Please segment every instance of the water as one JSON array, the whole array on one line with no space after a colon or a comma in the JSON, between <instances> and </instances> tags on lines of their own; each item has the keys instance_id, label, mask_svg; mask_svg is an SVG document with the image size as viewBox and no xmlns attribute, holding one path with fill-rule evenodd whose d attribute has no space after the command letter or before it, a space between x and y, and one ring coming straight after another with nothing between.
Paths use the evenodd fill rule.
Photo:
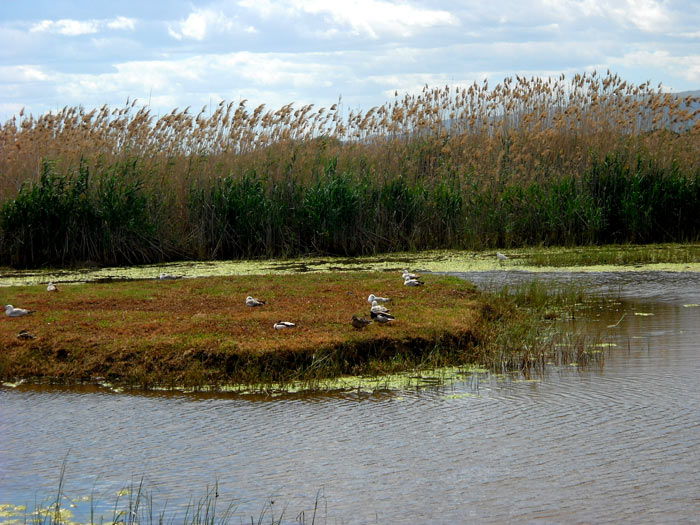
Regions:
<instances>
[{"instance_id":1,"label":"water","mask_svg":"<svg viewBox=\"0 0 700 525\"><path fill-rule=\"evenodd\" d=\"M93 494L93 506L109 520L117 493L131 482L142 483L152 494L154 507L175 513L192 501L196 502L218 481L218 509L236 501L235 523L281 514L291 523L302 510L308 524L318 501L317 523L482 523L495 522L694 523L700 513L700 306L700 273L612 273L590 275L558 274L549 278L588 280L591 289L620 297L620 306L594 315L587 329L615 346L605 350L604 365L585 368L573 366L553 367L536 381L479 374L457 385L400 391L272 398L171 394L116 394L107 390L24 387L0 389L0 503L26 504L30 507L56 493L62 462L66 460L65 493L74 499ZM531 279L533 275L515 272L468 274L485 287L504 280ZM77 518L88 516L90 503L76 503Z\"/></svg>"}]
</instances>

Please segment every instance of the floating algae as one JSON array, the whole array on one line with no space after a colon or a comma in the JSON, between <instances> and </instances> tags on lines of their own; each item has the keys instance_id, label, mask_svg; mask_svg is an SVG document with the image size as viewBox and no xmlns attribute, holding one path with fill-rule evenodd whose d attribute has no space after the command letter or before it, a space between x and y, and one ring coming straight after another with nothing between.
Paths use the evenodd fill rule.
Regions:
<instances>
[{"instance_id":1,"label":"floating algae","mask_svg":"<svg viewBox=\"0 0 700 525\"><path fill-rule=\"evenodd\" d=\"M50 282L59 283L157 279L161 273L190 278L216 276L270 274L282 275L306 272L369 271L399 271L406 268L427 272L477 272L482 271L577 272L632 271L700 272L700 262L664 262L673 259L673 249L666 250L667 254L652 258L652 262L639 264L611 263L607 261L626 261L625 257L610 258L606 249L590 249L585 257L577 250L562 248L546 248L537 247L509 251L507 261L501 261L497 259L495 250L476 252L471 251L437 250L391 253L380 256L338 257L303 257L288 259L215 261L188 261L160 264L123 267L89 268L74 270L53 269L37 270L17 270L2 267L0 286L36 285ZM614 246L615 253L633 255L641 250L653 251L655 246Z\"/></svg>"},{"instance_id":2,"label":"floating algae","mask_svg":"<svg viewBox=\"0 0 700 525\"><path fill-rule=\"evenodd\" d=\"M480 398L481 396L477 394L473 393L464 393L460 394L453 394L442 396L442 399L449 400L468 398Z\"/></svg>"}]
</instances>

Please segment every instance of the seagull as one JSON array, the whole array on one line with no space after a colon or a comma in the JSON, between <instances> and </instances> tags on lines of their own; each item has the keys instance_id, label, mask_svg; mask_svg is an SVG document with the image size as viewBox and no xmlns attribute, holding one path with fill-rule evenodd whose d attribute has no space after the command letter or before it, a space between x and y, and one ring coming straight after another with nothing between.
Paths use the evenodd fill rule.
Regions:
<instances>
[{"instance_id":1,"label":"seagull","mask_svg":"<svg viewBox=\"0 0 700 525\"><path fill-rule=\"evenodd\" d=\"M377 313L371 312L371 319L382 324L384 324L392 321L395 319L393 315L386 313Z\"/></svg>"},{"instance_id":2,"label":"seagull","mask_svg":"<svg viewBox=\"0 0 700 525\"><path fill-rule=\"evenodd\" d=\"M375 313L387 313L390 311L385 306L381 305L380 306L376 300L375 299L372 303L371 311Z\"/></svg>"},{"instance_id":3,"label":"seagull","mask_svg":"<svg viewBox=\"0 0 700 525\"><path fill-rule=\"evenodd\" d=\"M47 286L47 291L50 292L57 292L58 290L57 286L51 282L49 282Z\"/></svg>"},{"instance_id":4,"label":"seagull","mask_svg":"<svg viewBox=\"0 0 700 525\"><path fill-rule=\"evenodd\" d=\"M252 307L261 306L265 304L265 301L260 300L256 299L249 295L246 299L246 305Z\"/></svg>"},{"instance_id":5,"label":"seagull","mask_svg":"<svg viewBox=\"0 0 700 525\"><path fill-rule=\"evenodd\" d=\"M368 298L368 302L371 303L374 301L383 302L388 302L392 300L390 298L382 297L375 296L374 294L370 294Z\"/></svg>"},{"instance_id":6,"label":"seagull","mask_svg":"<svg viewBox=\"0 0 700 525\"><path fill-rule=\"evenodd\" d=\"M277 330L295 327L295 323L283 321L277 321L273 326L275 330Z\"/></svg>"},{"instance_id":7,"label":"seagull","mask_svg":"<svg viewBox=\"0 0 700 525\"><path fill-rule=\"evenodd\" d=\"M418 279L420 276L416 274L408 272L408 270L404 270L402 274L402 278L403 276L404 280L409 279Z\"/></svg>"},{"instance_id":8,"label":"seagull","mask_svg":"<svg viewBox=\"0 0 700 525\"><path fill-rule=\"evenodd\" d=\"M510 258L508 257L502 253L501 252L497 252L496 254L497 258L501 261L507 260Z\"/></svg>"},{"instance_id":9,"label":"seagull","mask_svg":"<svg viewBox=\"0 0 700 525\"><path fill-rule=\"evenodd\" d=\"M409 286L420 286L424 285L424 282L414 278L410 278L406 277L404 283L404 285Z\"/></svg>"},{"instance_id":10,"label":"seagull","mask_svg":"<svg viewBox=\"0 0 700 525\"><path fill-rule=\"evenodd\" d=\"M29 310L21 308L14 308L12 304L5 305L5 314L10 317L19 317L33 313L37 310Z\"/></svg>"},{"instance_id":11,"label":"seagull","mask_svg":"<svg viewBox=\"0 0 700 525\"><path fill-rule=\"evenodd\" d=\"M159 280L170 280L179 279L180 277L165 273L160 273L159 278Z\"/></svg>"},{"instance_id":12,"label":"seagull","mask_svg":"<svg viewBox=\"0 0 700 525\"><path fill-rule=\"evenodd\" d=\"M23 329L18 333L17 338L21 340L25 340L36 339L36 336L32 334L26 330Z\"/></svg>"},{"instance_id":13,"label":"seagull","mask_svg":"<svg viewBox=\"0 0 700 525\"><path fill-rule=\"evenodd\" d=\"M367 326L372 323L372 321L365 318L359 318L355 315L353 315L352 318L351 323L353 327L359 330L364 328Z\"/></svg>"}]
</instances>

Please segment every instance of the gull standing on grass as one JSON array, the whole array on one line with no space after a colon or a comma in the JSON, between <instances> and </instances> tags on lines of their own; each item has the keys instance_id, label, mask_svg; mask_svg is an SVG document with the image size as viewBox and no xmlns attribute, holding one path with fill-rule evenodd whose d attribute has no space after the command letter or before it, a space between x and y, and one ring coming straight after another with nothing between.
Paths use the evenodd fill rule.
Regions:
<instances>
[{"instance_id":1,"label":"gull standing on grass","mask_svg":"<svg viewBox=\"0 0 700 525\"><path fill-rule=\"evenodd\" d=\"M54 284L51 282L50 281L47 285L47 291L50 292L56 292L58 291L58 287Z\"/></svg>"},{"instance_id":2,"label":"gull standing on grass","mask_svg":"<svg viewBox=\"0 0 700 525\"><path fill-rule=\"evenodd\" d=\"M368 302L371 304L373 301L384 302L388 302L392 300L390 298L375 296L374 294L370 294L368 298Z\"/></svg>"},{"instance_id":3,"label":"gull standing on grass","mask_svg":"<svg viewBox=\"0 0 700 525\"><path fill-rule=\"evenodd\" d=\"M504 261L509 259L510 258L500 252L497 252L496 255L499 261Z\"/></svg>"},{"instance_id":4,"label":"gull standing on grass","mask_svg":"<svg viewBox=\"0 0 700 525\"><path fill-rule=\"evenodd\" d=\"M411 274L408 270L404 270L402 274L402 278L403 276L404 280L409 279L419 279L420 276L416 274L412 273Z\"/></svg>"},{"instance_id":5,"label":"gull standing on grass","mask_svg":"<svg viewBox=\"0 0 700 525\"><path fill-rule=\"evenodd\" d=\"M282 322L281 320L276 322L273 326L275 330L285 329L295 327L295 323L283 321Z\"/></svg>"},{"instance_id":6,"label":"gull standing on grass","mask_svg":"<svg viewBox=\"0 0 700 525\"><path fill-rule=\"evenodd\" d=\"M254 307L261 306L266 304L265 301L256 299L251 296L247 296L246 301L246 305L250 307Z\"/></svg>"},{"instance_id":7,"label":"gull standing on grass","mask_svg":"<svg viewBox=\"0 0 700 525\"><path fill-rule=\"evenodd\" d=\"M9 304L5 306L5 314L9 317L19 317L31 314L37 310L29 310L21 308L16 308Z\"/></svg>"}]
</instances>

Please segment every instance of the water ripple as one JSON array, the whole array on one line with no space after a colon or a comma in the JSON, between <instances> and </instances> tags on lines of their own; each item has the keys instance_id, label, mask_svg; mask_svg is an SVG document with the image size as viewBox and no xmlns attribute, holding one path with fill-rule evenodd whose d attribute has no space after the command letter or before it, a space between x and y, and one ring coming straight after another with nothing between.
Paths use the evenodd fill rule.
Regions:
<instances>
[{"instance_id":1,"label":"water ripple","mask_svg":"<svg viewBox=\"0 0 700 525\"><path fill-rule=\"evenodd\" d=\"M290 507L289 520L301 509L312 509L317 492L322 489L329 523L569 522L622 523L692 522L700 512L697 473L700 469L699 309L682 307L686 303L698 303L699 277L674 274L638 281L639 300L629 300L634 291L625 291L618 312L603 312L590 328L598 333L627 313L610 337L618 345L607 352L603 368L554 367L535 382L487 375L450 386L393 392L280 398L273 400L220 396L115 394L76 389L22 387L0 391L0 502L33 504L38 495L54 495L64 457L66 461L66 492L74 495L97 494L101 501L113 503L116 492L126 484L142 479L158 501L174 508L204 495L207 487L217 482L222 501L236 499L240 519L257 516L270 498ZM599 287L617 291L633 285L630 275L594 277ZM634 312L654 313L650 316L634 316Z\"/></svg>"}]
</instances>

